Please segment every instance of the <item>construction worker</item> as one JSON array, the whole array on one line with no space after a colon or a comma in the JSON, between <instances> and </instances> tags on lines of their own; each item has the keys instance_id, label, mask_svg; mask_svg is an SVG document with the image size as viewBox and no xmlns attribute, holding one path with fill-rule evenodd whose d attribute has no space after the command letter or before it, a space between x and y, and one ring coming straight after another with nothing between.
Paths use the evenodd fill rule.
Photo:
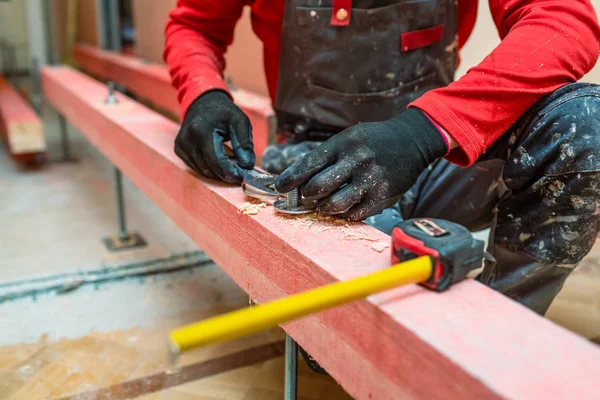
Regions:
<instances>
[{"instance_id":1,"label":"construction worker","mask_svg":"<svg viewBox=\"0 0 600 400\"><path fill-rule=\"evenodd\" d=\"M478 280L543 315L572 270L590 250L600 229L600 87L576 82L596 64L600 49L600 29L590 0L489 0L490 8L502 42L483 61L453 83L459 51L472 31L477 13L477 0L229 0L225 1L179 0L166 26L165 57L182 105L182 126L175 142L175 152L194 170L208 177L239 184L243 174L224 156L223 143L230 140L240 167L249 168L255 166L250 121L232 101L223 78L224 52L233 39L234 28L244 6L251 6L253 30L263 43L266 76L277 117L281 143L266 150L263 166L280 173L276 188L282 193L302 186L303 196L320 200L320 212L355 220L364 220L387 233L402 218L421 216L437 217L457 222L474 231L491 227L490 250L497 261L488 263Z\"/></svg>"}]
</instances>

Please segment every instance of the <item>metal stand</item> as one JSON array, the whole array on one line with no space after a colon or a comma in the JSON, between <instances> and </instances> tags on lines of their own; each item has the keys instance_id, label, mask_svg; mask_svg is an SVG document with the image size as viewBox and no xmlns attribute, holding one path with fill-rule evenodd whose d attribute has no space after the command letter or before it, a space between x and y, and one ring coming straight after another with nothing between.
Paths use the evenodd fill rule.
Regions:
<instances>
[{"instance_id":1,"label":"metal stand","mask_svg":"<svg viewBox=\"0 0 600 400\"><path fill-rule=\"evenodd\" d=\"M284 399L287 400L297 400L297 374L298 360L297 356L298 352L298 346L292 337L286 334L285 343L285 376Z\"/></svg>"},{"instance_id":2,"label":"metal stand","mask_svg":"<svg viewBox=\"0 0 600 400\"><path fill-rule=\"evenodd\" d=\"M33 88L32 93L32 104L36 113L40 116L42 115L42 100L41 87L39 73L39 66L37 58L32 58L31 63L31 69L30 74Z\"/></svg>"},{"instance_id":3,"label":"metal stand","mask_svg":"<svg viewBox=\"0 0 600 400\"><path fill-rule=\"evenodd\" d=\"M114 170L114 183L115 195L118 223L118 235L106 237L101 239L109 251L116 251L146 246L147 243L143 237L137 233L127 233L124 197L123 192L122 173L115 165ZM115 95L116 83L108 81L107 85L108 89L108 95L103 102L108 105L116 105L120 102Z\"/></svg>"},{"instance_id":4,"label":"metal stand","mask_svg":"<svg viewBox=\"0 0 600 400\"><path fill-rule=\"evenodd\" d=\"M115 167L114 170L116 201L118 219L119 227L119 239L124 242L128 237L126 225L125 212L124 199L122 185L122 174L120 170Z\"/></svg>"},{"instance_id":5,"label":"metal stand","mask_svg":"<svg viewBox=\"0 0 600 400\"><path fill-rule=\"evenodd\" d=\"M146 246L148 244L142 236L135 232L130 234L127 232L124 200L122 182L122 172L116 167L114 167L114 180L115 194L118 222L118 235L106 237L102 239L103 242L109 251L116 251Z\"/></svg>"},{"instance_id":6,"label":"metal stand","mask_svg":"<svg viewBox=\"0 0 600 400\"><path fill-rule=\"evenodd\" d=\"M62 114L59 114L60 136L61 136L62 162L68 162L73 161L70 154L70 144L68 136L68 129L67 122L65 118Z\"/></svg>"},{"instance_id":7,"label":"metal stand","mask_svg":"<svg viewBox=\"0 0 600 400\"><path fill-rule=\"evenodd\" d=\"M121 51L121 29L119 8L119 4L118 0L97 0L97 5L96 10L100 19L99 30L100 46L105 49L116 51Z\"/></svg>"},{"instance_id":8,"label":"metal stand","mask_svg":"<svg viewBox=\"0 0 600 400\"><path fill-rule=\"evenodd\" d=\"M58 113L59 121L60 137L62 154L61 158L59 162L65 163L78 161L77 159L71 155L71 151L68 130L68 124L66 118L62 114Z\"/></svg>"}]
</instances>

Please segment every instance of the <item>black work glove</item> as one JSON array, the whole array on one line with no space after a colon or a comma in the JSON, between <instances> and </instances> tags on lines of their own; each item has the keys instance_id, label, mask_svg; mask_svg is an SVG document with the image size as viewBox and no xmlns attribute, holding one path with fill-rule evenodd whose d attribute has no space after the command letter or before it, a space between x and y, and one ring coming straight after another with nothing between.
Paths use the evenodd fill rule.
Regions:
<instances>
[{"instance_id":1,"label":"black work glove","mask_svg":"<svg viewBox=\"0 0 600 400\"><path fill-rule=\"evenodd\" d=\"M447 145L439 132L424 113L412 107L395 118L383 122L363 123L350 127L322 144L302 159L298 161L280 175L276 182L276 188L281 194L302 186L302 194L306 199L319 200L319 210L325 214L338 215L353 220L363 220L368 217L379 213L396 203L401 197L416 181L423 170L436 159L445 155L447 151Z\"/></svg>"},{"instance_id":2,"label":"black work glove","mask_svg":"<svg viewBox=\"0 0 600 400\"><path fill-rule=\"evenodd\" d=\"M241 183L243 179L243 171L239 168L252 169L255 164L255 157L252 139L252 128L248 117L235 105L226 92L219 90L214 90L204 94L194 101L187 110L179 132L175 140L175 153L193 170L209 178L220 179L228 183ZM230 140L238 166L235 165L226 155L223 144Z\"/></svg>"},{"instance_id":3,"label":"black work glove","mask_svg":"<svg viewBox=\"0 0 600 400\"><path fill-rule=\"evenodd\" d=\"M278 174L282 172L290 166L296 161L315 149L315 148L323 142L311 141L307 141L299 143L288 143L269 145L264 152L261 161L261 167L271 174Z\"/></svg>"}]
</instances>

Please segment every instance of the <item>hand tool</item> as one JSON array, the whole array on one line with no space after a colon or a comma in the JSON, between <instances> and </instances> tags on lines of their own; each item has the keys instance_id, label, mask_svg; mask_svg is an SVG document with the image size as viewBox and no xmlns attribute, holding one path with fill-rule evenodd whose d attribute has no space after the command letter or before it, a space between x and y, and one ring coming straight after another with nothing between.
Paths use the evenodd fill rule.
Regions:
<instances>
[{"instance_id":1,"label":"hand tool","mask_svg":"<svg viewBox=\"0 0 600 400\"><path fill-rule=\"evenodd\" d=\"M397 287L413 283L418 283L431 290L444 291L454 283L464 278L470 271L481 267L484 254L484 243L473 238L467 229L455 223L438 219L419 218L403 221L395 226L392 233L392 267L344 282L338 282L310 290L265 304L235 311L176 329L170 332L169 339L172 361L176 362L179 353L196 347L237 338L277 326L283 323Z\"/></svg>"},{"instance_id":2,"label":"hand tool","mask_svg":"<svg viewBox=\"0 0 600 400\"><path fill-rule=\"evenodd\" d=\"M279 193L275 189L274 187L277 175L270 174L256 169L246 169L239 166L233 150L226 144L224 147L226 155L230 160L238 169L243 174L242 190L247 196L258 199L267 203L271 203L280 197Z\"/></svg>"},{"instance_id":3,"label":"hand tool","mask_svg":"<svg viewBox=\"0 0 600 400\"><path fill-rule=\"evenodd\" d=\"M228 157L243 174L242 190L245 195L273 205L277 211L288 214L302 214L309 213L315 210L317 205L317 201L308 201L302 197L300 189L295 189L294 191L284 194L278 193L275 189L275 182L278 175L263 172L255 168L250 170L239 167L233 151L228 145L225 145L225 152Z\"/></svg>"},{"instance_id":4,"label":"hand tool","mask_svg":"<svg viewBox=\"0 0 600 400\"><path fill-rule=\"evenodd\" d=\"M265 202L271 203L279 198L279 194L274 188L274 186L277 176L265 173L261 173L256 170L245 170L244 177L242 184L242 190L247 196L255 198Z\"/></svg>"},{"instance_id":5,"label":"hand tool","mask_svg":"<svg viewBox=\"0 0 600 400\"><path fill-rule=\"evenodd\" d=\"M300 189L296 189L286 194L280 194L275 189L275 183L277 175L263 173L255 169L251 170L246 170L242 169L244 176L242 184L242 190L245 195L272 204L277 211L288 214L302 214L309 213L315 210L317 205L317 201L311 201L304 199L301 195Z\"/></svg>"}]
</instances>

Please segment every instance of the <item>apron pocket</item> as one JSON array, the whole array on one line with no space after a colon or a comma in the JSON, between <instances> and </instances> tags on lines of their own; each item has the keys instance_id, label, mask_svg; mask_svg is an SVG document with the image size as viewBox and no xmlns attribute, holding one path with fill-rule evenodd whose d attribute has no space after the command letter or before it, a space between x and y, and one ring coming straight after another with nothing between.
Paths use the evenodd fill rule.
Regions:
<instances>
[{"instance_id":1,"label":"apron pocket","mask_svg":"<svg viewBox=\"0 0 600 400\"><path fill-rule=\"evenodd\" d=\"M351 13L350 25L345 27L330 26L332 7L296 7L296 13L301 41L304 72L311 90L318 91L350 101L365 101L389 98L405 93L419 91L420 87L428 86L435 81L436 61L434 55L440 50L431 48L444 45L440 42L407 51L401 51L401 34L429 29L443 24L446 1L422 0L401 0L394 4L375 8L360 8L360 2L356 1Z\"/></svg>"},{"instance_id":2,"label":"apron pocket","mask_svg":"<svg viewBox=\"0 0 600 400\"><path fill-rule=\"evenodd\" d=\"M334 90L309 82L308 85L310 89L317 92L320 91L340 100L351 100L357 102L380 101L381 99L392 98L409 92L420 93L424 89L431 89L433 84L436 82L436 72L432 72L424 76L418 78L406 83L401 82L396 86L390 89L373 92L369 92L351 93Z\"/></svg>"}]
</instances>

